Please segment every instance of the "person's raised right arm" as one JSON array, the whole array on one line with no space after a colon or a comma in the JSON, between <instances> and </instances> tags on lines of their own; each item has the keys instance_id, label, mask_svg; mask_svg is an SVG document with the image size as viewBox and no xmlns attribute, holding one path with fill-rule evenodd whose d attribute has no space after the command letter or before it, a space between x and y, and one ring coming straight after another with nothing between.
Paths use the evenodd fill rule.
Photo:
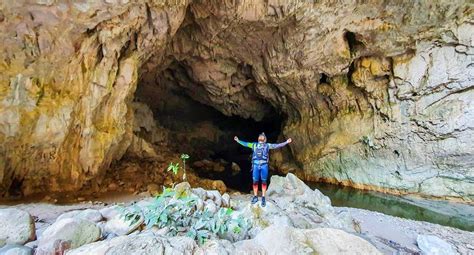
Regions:
<instances>
[{"instance_id":1,"label":"person's raised right arm","mask_svg":"<svg viewBox=\"0 0 474 255\"><path fill-rule=\"evenodd\" d=\"M237 142L241 145L245 147L247 147L253 149L253 147L254 143L248 142L243 141L239 140L237 136L236 137L235 135L234 140Z\"/></svg>"}]
</instances>

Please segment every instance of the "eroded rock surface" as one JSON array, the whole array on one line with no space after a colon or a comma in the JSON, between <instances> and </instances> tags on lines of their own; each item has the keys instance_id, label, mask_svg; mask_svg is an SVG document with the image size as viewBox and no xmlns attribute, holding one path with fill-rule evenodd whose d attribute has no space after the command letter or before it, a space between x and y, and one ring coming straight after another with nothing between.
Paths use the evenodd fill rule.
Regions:
<instances>
[{"instance_id":1,"label":"eroded rock surface","mask_svg":"<svg viewBox=\"0 0 474 255\"><path fill-rule=\"evenodd\" d=\"M3 209L0 209L0 239L3 244L24 244L35 239L35 225L33 219L30 214L22 210L17 209L13 208L7 208Z\"/></svg>"},{"instance_id":2,"label":"eroded rock surface","mask_svg":"<svg viewBox=\"0 0 474 255\"><path fill-rule=\"evenodd\" d=\"M18 188L24 195L42 191L74 191L86 185L97 186L103 179L111 163L127 155L149 159L161 155L156 150L169 142L165 131L145 121L136 126L134 115L150 114L132 107L133 95L154 109L167 98L163 91L176 90L229 116L234 115L261 120L274 109L286 117L281 136L292 137L291 157L280 157L275 166L281 166L283 159L294 158L306 179L338 182L356 187L472 201L474 194L474 153L472 145L474 137L473 73L474 35L472 9L469 1L401 2L373 1L369 3L347 2L214 1L194 0L170 1L142 0L79 2L49 1L6 1L0 5L0 155L1 193L14 193Z\"/></svg>"}]
</instances>

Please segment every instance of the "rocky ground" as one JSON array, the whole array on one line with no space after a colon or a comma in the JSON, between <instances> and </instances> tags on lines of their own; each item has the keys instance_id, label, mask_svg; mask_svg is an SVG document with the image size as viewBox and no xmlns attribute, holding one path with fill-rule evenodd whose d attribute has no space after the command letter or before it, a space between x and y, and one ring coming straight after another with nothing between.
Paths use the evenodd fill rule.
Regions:
<instances>
[{"instance_id":1,"label":"rocky ground","mask_svg":"<svg viewBox=\"0 0 474 255\"><path fill-rule=\"evenodd\" d=\"M186 182L176 186L175 190L201 201L192 210L210 211L216 218L221 208L233 208L232 218L241 217L249 221L248 227L239 232L228 231L223 235L210 236L208 240L201 243L186 235L188 229L182 229L175 234L167 227L145 227L143 214L137 222L128 222L120 216L124 213L116 204L126 204L124 208L138 207L143 212L153 204L153 199L143 194L125 197L121 200L114 197L98 202L84 202L71 205L55 205L43 203L22 204L13 206L4 206L0 211L0 239L5 246L0 249L0 254L172 254L351 254L474 254L474 233L434 224L403 219L365 210L331 206L329 199L317 190L312 190L291 173L285 177L274 176L268 191L268 202L266 207L249 204L250 196L235 193L230 196L226 193L222 195L217 191L192 188Z\"/></svg>"}]
</instances>

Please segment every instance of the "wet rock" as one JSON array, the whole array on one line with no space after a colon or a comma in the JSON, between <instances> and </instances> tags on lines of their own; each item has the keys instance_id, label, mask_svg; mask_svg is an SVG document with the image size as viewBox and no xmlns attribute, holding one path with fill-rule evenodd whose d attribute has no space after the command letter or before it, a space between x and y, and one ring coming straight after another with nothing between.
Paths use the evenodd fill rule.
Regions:
<instances>
[{"instance_id":1,"label":"wet rock","mask_svg":"<svg viewBox=\"0 0 474 255\"><path fill-rule=\"evenodd\" d=\"M32 255L33 253L33 249L29 247L15 244L8 244L1 248L0 249L0 254L3 255Z\"/></svg>"},{"instance_id":2,"label":"wet rock","mask_svg":"<svg viewBox=\"0 0 474 255\"><path fill-rule=\"evenodd\" d=\"M103 218L101 213L97 210L93 209L87 209L83 210L77 210L64 213L59 216L56 220L57 221L68 218L75 218L88 220L92 222L98 222L102 221Z\"/></svg>"},{"instance_id":3,"label":"wet rock","mask_svg":"<svg viewBox=\"0 0 474 255\"><path fill-rule=\"evenodd\" d=\"M422 252L423 255L455 255L459 254L454 248L453 246L444 240L436 236L432 235L418 235L416 240L418 246Z\"/></svg>"},{"instance_id":4,"label":"wet rock","mask_svg":"<svg viewBox=\"0 0 474 255\"><path fill-rule=\"evenodd\" d=\"M382 254L375 247L365 240L357 236L345 232L341 230L328 228L320 228L304 230L290 227L278 226L270 226L258 234L254 239L238 242L234 244L237 251L263 251L268 254L325 254L329 255L336 254Z\"/></svg>"},{"instance_id":5,"label":"wet rock","mask_svg":"<svg viewBox=\"0 0 474 255\"><path fill-rule=\"evenodd\" d=\"M76 248L85 244L97 241L101 236L100 228L93 223L87 220L74 218L67 218L56 222L45 230L40 237L38 241L38 251L43 252L40 254L49 254L55 250L66 248L64 247Z\"/></svg>"},{"instance_id":6,"label":"wet rock","mask_svg":"<svg viewBox=\"0 0 474 255\"><path fill-rule=\"evenodd\" d=\"M0 240L4 240L6 244L24 244L35 239L35 228L34 221L30 214L22 210L17 209L13 208L7 208L5 209L0 209Z\"/></svg>"},{"instance_id":7,"label":"wet rock","mask_svg":"<svg viewBox=\"0 0 474 255\"><path fill-rule=\"evenodd\" d=\"M144 220L143 216L142 216L137 220L133 220L127 221L122 215L118 214L108 220L104 228L107 233L112 233L119 236L121 235L125 235L129 234L135 230L142 224Z\"/></svg>"}]
</instances>

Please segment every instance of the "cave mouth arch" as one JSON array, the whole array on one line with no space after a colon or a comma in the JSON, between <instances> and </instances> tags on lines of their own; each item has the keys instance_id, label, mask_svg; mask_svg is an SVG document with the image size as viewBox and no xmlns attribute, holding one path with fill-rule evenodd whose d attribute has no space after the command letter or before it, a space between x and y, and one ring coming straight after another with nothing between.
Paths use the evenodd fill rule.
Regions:
<instances>
[{"instance_id":1,"label":"cave mouth arch","mask_svg":"<svg viewBox=\"0 0 474 255\"><path fill-rule=\"evenodd\" d=\"M145 104L152 112L156 125L165 130L167 137L165 142L161 146L165 146L176 155L183 153L190 154L189 165L199 177L216 180L222 180L229 189L245 192L251 191L251 150L240 145L233 140L234 136L238 136L241 140L254 142L261 132L265 132L269 142L280 142L283 138L281 133L287 119L285 114L268 104L270 110L266 112L261 120L256 120L235 115L227 116L213 107L200 102L192 98L186 90L174 84L152 84L139 82L136 90L134 101ZM236 171L236 164L241 171ZM270 172L274 172L271 165ZM154 149L160 150L159 146Z\"/></svg>"}]
</instances>

